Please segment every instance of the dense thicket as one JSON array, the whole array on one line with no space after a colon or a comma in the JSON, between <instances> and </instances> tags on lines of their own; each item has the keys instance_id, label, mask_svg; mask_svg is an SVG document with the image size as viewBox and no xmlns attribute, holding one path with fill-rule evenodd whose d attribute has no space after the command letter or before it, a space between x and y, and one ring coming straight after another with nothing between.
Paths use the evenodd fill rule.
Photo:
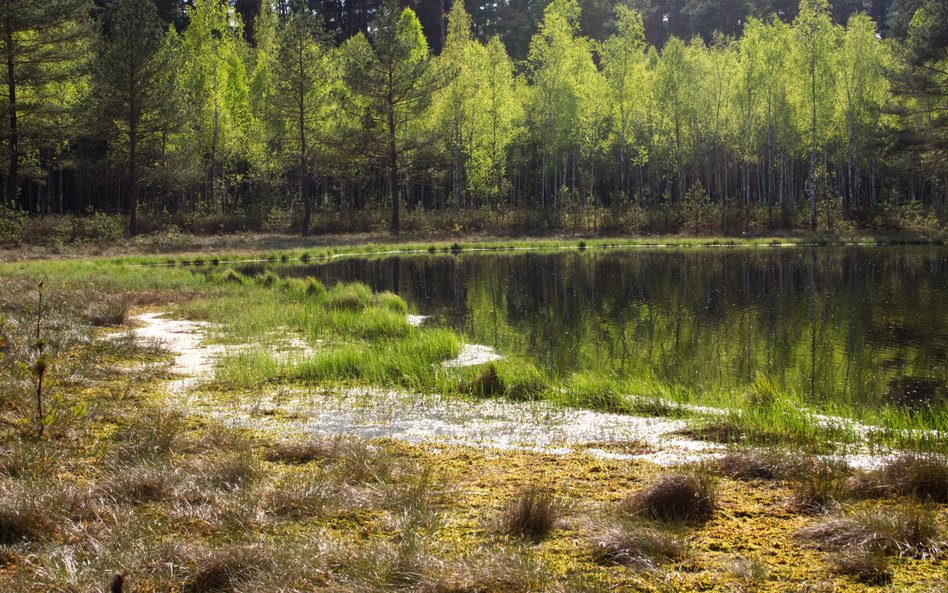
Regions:
<instances>
[{"instance_id":1,"label":"dense thicket","mask_svg":"<svg viewBox=\"0 0 948 593\"><path fill-rule=\"evenodd\" d=\"M112 212L130 214L130 231L137 232L137 213L222 214L260 220L286 217L306 233L322 215L386 209L397 233L400 210L531 211L541 220L591 207L649 220L674 220L667 228L690 230L809 226L869 218L881 208L904 207L919 215L945 217L948 176L948 11L944 0L723 0L576 0L481 2L414 1L414 10L372 0L112 0L0 0L0 102L5 213Z\"/></svg>"}]
</instances>

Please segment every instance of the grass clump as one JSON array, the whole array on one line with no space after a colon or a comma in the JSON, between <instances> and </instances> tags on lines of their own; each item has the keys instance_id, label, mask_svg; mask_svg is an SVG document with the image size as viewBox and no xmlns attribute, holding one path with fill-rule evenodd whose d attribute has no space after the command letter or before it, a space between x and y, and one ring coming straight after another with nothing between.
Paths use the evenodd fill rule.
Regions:
<instances>
[{"instance_id":1,"label":"grass clump","mask_svg":"<svg viewBox=\"0 0 948 593\"><path fill-rule=\"evenodd\" d=\"M297 465L303 465L311 462L324 460L335 456L334 445L325 441L313 439L302 442L296 441L279 443L267 449L263 458L270 462Z\"/></svg>"},{"instance_id":2,"label":"grass clump","mask_svg":"<svg viewBox=\"0 0 948 593\"><path fill-rule=\"evenodd\" d=\"M592 534L588 539L592 555L597 563L609 565L622 565L641 568L653 568L662 562L682 558L686 549L684 540L676 534L654 527L620 520L612 522L596 524L591 527Z\"/></svg>"},{"instance_id":3,"label":"grass clump","mask_svg":"<svg viewBox=\"0 0 948 593\"><path fill-rule=\"evenodd\" d=\"M843 462L832 460L817 460L800 466L792 477L792 494L789 504L790 508L798 512L813 514L825 512L838 505L840 501L849 496L849 490L847 482L850 471L848 466Z\"/></svg>"},{"instance_id":4,"label":"grass clump","mask_svg":"<svg viewBox=\"0 0 948 593\"><path fill-rule=\"evenodd\" d=\"M377 293L373 299L373 305L400 315L404 317L408 314L408 305L400 296L388 291Z\"/></svg>"},{"instance_id":5,"label":"grass clump","mask_svg":"<svg viewBox=\"0 0 948 593\"><path fill-rule=\"evenodd\" d=\"M716 471L730 478L743 481L760 480L781 480L798 473L800 465L805 462L787 453L774 450L731 452L713 461L712 465Z\"/></svg>"},{"instance_id":6,"label":"grass clump","mask_svg":"<svg viewBox=\"0 0 948 593\"><path fill-rule=\"evenodd\" d=\"M286 477L273 485L266 497L266 507L270 513L276 516L298 519L304 519L318 515L323 512L325 508L331 504L335 495L332 485L317 474L308 473L304 475L291 475Z\"/></svg>"},{"instance_id":7,"label":"grass clump","mask_svg":"<svg viewBox=\"0 0 948 593\"><path fill-rule=\"evenodd\" d=\"M113 437L114 443L111 457L128 462L168 456L183 446L182 432L184 427L184 420L180 414L172 412L166 412L149 410L142 414L133 416L126 426L119 430Z\"/></svg>"},{"instance_id":8,"label":"grass clump","mask_svg":"<svg viewBox=\"0 0 948 593\"><path fill-rule=\"evenodd\" d=\"M82 514L88 502L83 492L67 484L60 482L50 482L33 480L19 481L5 480L0 483L0 545L17 544L24 541L33 541L53 538L68 519Z\"/></svg>"},{"instance_id":9,"label":"grass clump","mask_svg":"<svg viewBox=\"0 0 948 593\"><path fill-rule=\"evenodd\" d=\"M920 500L941 503L948 503L948 461L942 456L933 454L909 453L889 461L879 469L869 475L863 490L867 487L869 492L893 495L911 496Z\"/></svg>"},{"instance_id":10,"label":"grass clump","mask_svg":"<svg viewBox=\"0 0 948 593\"><path fill-rule=\"evenodd\" d=\"M260 477L261 471L256 459L248 452L238 452L229 454L220 455L201 460L195 473L199 475L203 484L215 488L232 490L248 484Z\"/></svg>"},{"instance_id":11,"label":"grass clump","mask_svg":"<svg viewBox=\"0 0 948 593\"><path fill-rule=\"evenodd\" d=\"M626 503L627 508L637 514L650 518L665 521L687 523L701 523L711 518L715 509L716 481L709 473L697 472L666 475L659 478L649 486L633 495Z\"/></svg>"},{"instance_id":12,"label":"grass clump","mask_svg":"<svg viewBox=\"0 0 948 593\"><path fill-rule=\"evenodd\" d=\"M824 550L833 551L867 550L887 554L925 558L938 555L948 544L943 538L938 525L936 513L929 507L916 504L890 509L881 508L861 510L845 515L830 516L799 530L796 535L799 540Z\"/></svg>"},{"instance_id":13,"label":"grass clump","mask_svg":"<svg viewBox=\"0 0 948 593\"><path fill-rule=\"evenodd\" d=\"M831 569L833 573L852 577L859 582L870 585L885 585L891 582L894 576L889 559L886 555L876 550L869 550L858 549L854 550L848 550L833 556L831 562Z\"/></svg>"},{"instance_id":14,"label":"grass clump","mask_svg":"<svg viewBox=\"0 0 948 593\"><path fill-rule=\"evenodd\" d=\"M565 404L575 407L585 408L608 412L619 413L628 412L630 403L620 394L619 384L615 381L592 372L574 372L566 382L564 389Z\"/></svg>"},{"instance_id":15,"label":"grass clump","mask_svg":"<svg viewBox=\"0 0 948 593\"><path fill-rule=\"evenodd\" d=\"M565 510L563 502L552 493L536 484L530 484L514 494L505 504L500 517L500 524L504 531L510 534L537 542L545 538L555 527Z\"/></svg>"},{"instance_id":16,"label":"grass clump","mask_svg":"<svg viewBox=\"0 0 948 593\"><path fill-rule=\"evenodd\" d=\"M195 562L181 588L181 593L230 593L238 590L240 584L250 579L261 569L265 559L260 549L255 547L234 545L206 553Z\"/></svg>"},{"instance_id":17,"label":"grass clump","mask_svg":"<svg viewBox=\"0 0 948 593\"><path fill-rule=\"evenodd\" d=\"M459 385L459 392L486 397L502 396L517 401L533 401L541 398L548 385L547 379L531 364L523 361L511 360L502 360L480 365L468 373L468 378L462 379Z\"/></svg>"},{"instance_id":18,"label":"grass clump","mask_svg":"<svg viewBox=\"0 0 948 593\"><path fill-rule=\"evenodd\" d=\"M223 283L228 283L232 284L243 285L247 280L246 276L231 268L226 269L219 275L218 280Z\"/></svg>"},{"instance_id":19,"label":"grass clump","mask_svg":"<svg viewBox=\"0 0 948 593\"><path fill-rule=\"evenodd\" d=\"M120 295L116 296L100 295L95 295L87 306L83 315L86 320L94 326L103 327L110 327L119 326L125 323L127 319L130 306L129 300Z\"/></svg>"},{"instance_id":20,"label":"grass clump","mask_svg":"<svg viewBox=\"0 0 948 593\"><path fill-rule=\"evenodd\" d=\"M365 284L356 282L347 284L338 283L328 292L328 304L330 308L335 309L354 311L363 309L369 305L372 300L373 296L371 289Z\"/></svg>"},{"instance_id":21,"label":"grass clump","mask_svg":"<svg viewBox=\"0 0 948 593\"><path fill-rule=\"evenodd\" d=\"M133 466L115 464L108 468L111 476L97 487L97 491L111 502L136 504L160 501L170 496L179 480L179 475L174 469L164 464L146 463L141 465Z\"/></svg>"}]
</instances>

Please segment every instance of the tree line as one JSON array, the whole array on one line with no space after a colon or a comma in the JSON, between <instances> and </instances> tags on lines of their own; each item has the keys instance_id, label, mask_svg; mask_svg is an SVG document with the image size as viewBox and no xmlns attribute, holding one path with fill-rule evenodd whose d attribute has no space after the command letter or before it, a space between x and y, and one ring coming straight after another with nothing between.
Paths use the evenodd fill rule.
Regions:
<instances>
[{"instance_id":1,"label":"tree line","mask_svg":"<svg viewBox=\"0 0 948 593\"><path fill-rule=\"evenodd\" d=\"M132 0L0 0L0 95L4 212L27 211L33 214L98 211L128 214L130 234L138 233L141 212L242 214L291 209L304 235L320 212L388 207L391 231L398 233L400 211L519 209L545 215L586 207L683 212L693 220L733 211L755 211L783 226L816 226L819 211L852 219L864 218L883 204L910 203L943 216L948 205L948 6L941 0L862 3L872 13L889 8L884 26L844 2L846 22L826 0L805 0L757 18L748 2L720 7L734 19L710 32L706 18L688 39L675 36L683 9L662 13L656 35L655 6L678 5L672 2L609 3L610 16L590 23L577 0L551 0L532 23L535 29L522 53L478 3L473 15L458 1L426 28L414 10L391 1L370 3L285 0L256 2ZM707 3L693 2L688 14L700 14ZM490 7L518 6L513 0Z\"/></svg>"}]
</instances>

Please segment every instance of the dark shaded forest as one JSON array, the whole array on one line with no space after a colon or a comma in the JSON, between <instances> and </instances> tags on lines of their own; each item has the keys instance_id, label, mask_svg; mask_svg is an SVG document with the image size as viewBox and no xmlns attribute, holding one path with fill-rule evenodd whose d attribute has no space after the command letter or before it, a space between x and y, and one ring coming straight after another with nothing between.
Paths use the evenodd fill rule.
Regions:
<instances>
[{"instance_id":1,"label":"dark shaded forest","mask_svg":"<svg viewBox=\"0 0 948 593\"><path fill-rule=\"evenodd\" d=\"M65 215L121 216L130 235L171 227L197 232L271 230L315 233L375 230L538 231L736 233L797 229L942 231L948 206L948 8L944 0L552 0L380 2L376 0L113 0L6 0L0 3L0 174L3 186L0 241L21 241L44 229L30 220Z\"/></svg>"}]
</instances>

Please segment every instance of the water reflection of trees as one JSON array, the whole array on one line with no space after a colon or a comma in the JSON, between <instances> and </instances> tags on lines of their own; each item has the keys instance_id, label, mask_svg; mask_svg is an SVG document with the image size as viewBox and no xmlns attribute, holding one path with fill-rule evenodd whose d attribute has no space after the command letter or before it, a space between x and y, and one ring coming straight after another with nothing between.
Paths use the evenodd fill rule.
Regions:
<instances>
[{"instance_id":1,"label":"water reflection of trees","mask_svg":"<svg viewBox=\"0 0 948 593\"><path fill-rule=\"evenodd\" d=\"M343 260L327 266L287 269L283 273L315 274L327 281L361 279L377 290L395 290L420 310L434 313L440 322L462 331L472 340L531 357L538 366L555 375L585 369L628 377L649 378L696 388L743 387L764 371L781 385L820 400L876 401L901 377L926 378L943 395L948 369L948 309L944 297L948 280L948 252L943 248L904 248L801 249L549 252Z\"/></svg>"}]
</instances>

